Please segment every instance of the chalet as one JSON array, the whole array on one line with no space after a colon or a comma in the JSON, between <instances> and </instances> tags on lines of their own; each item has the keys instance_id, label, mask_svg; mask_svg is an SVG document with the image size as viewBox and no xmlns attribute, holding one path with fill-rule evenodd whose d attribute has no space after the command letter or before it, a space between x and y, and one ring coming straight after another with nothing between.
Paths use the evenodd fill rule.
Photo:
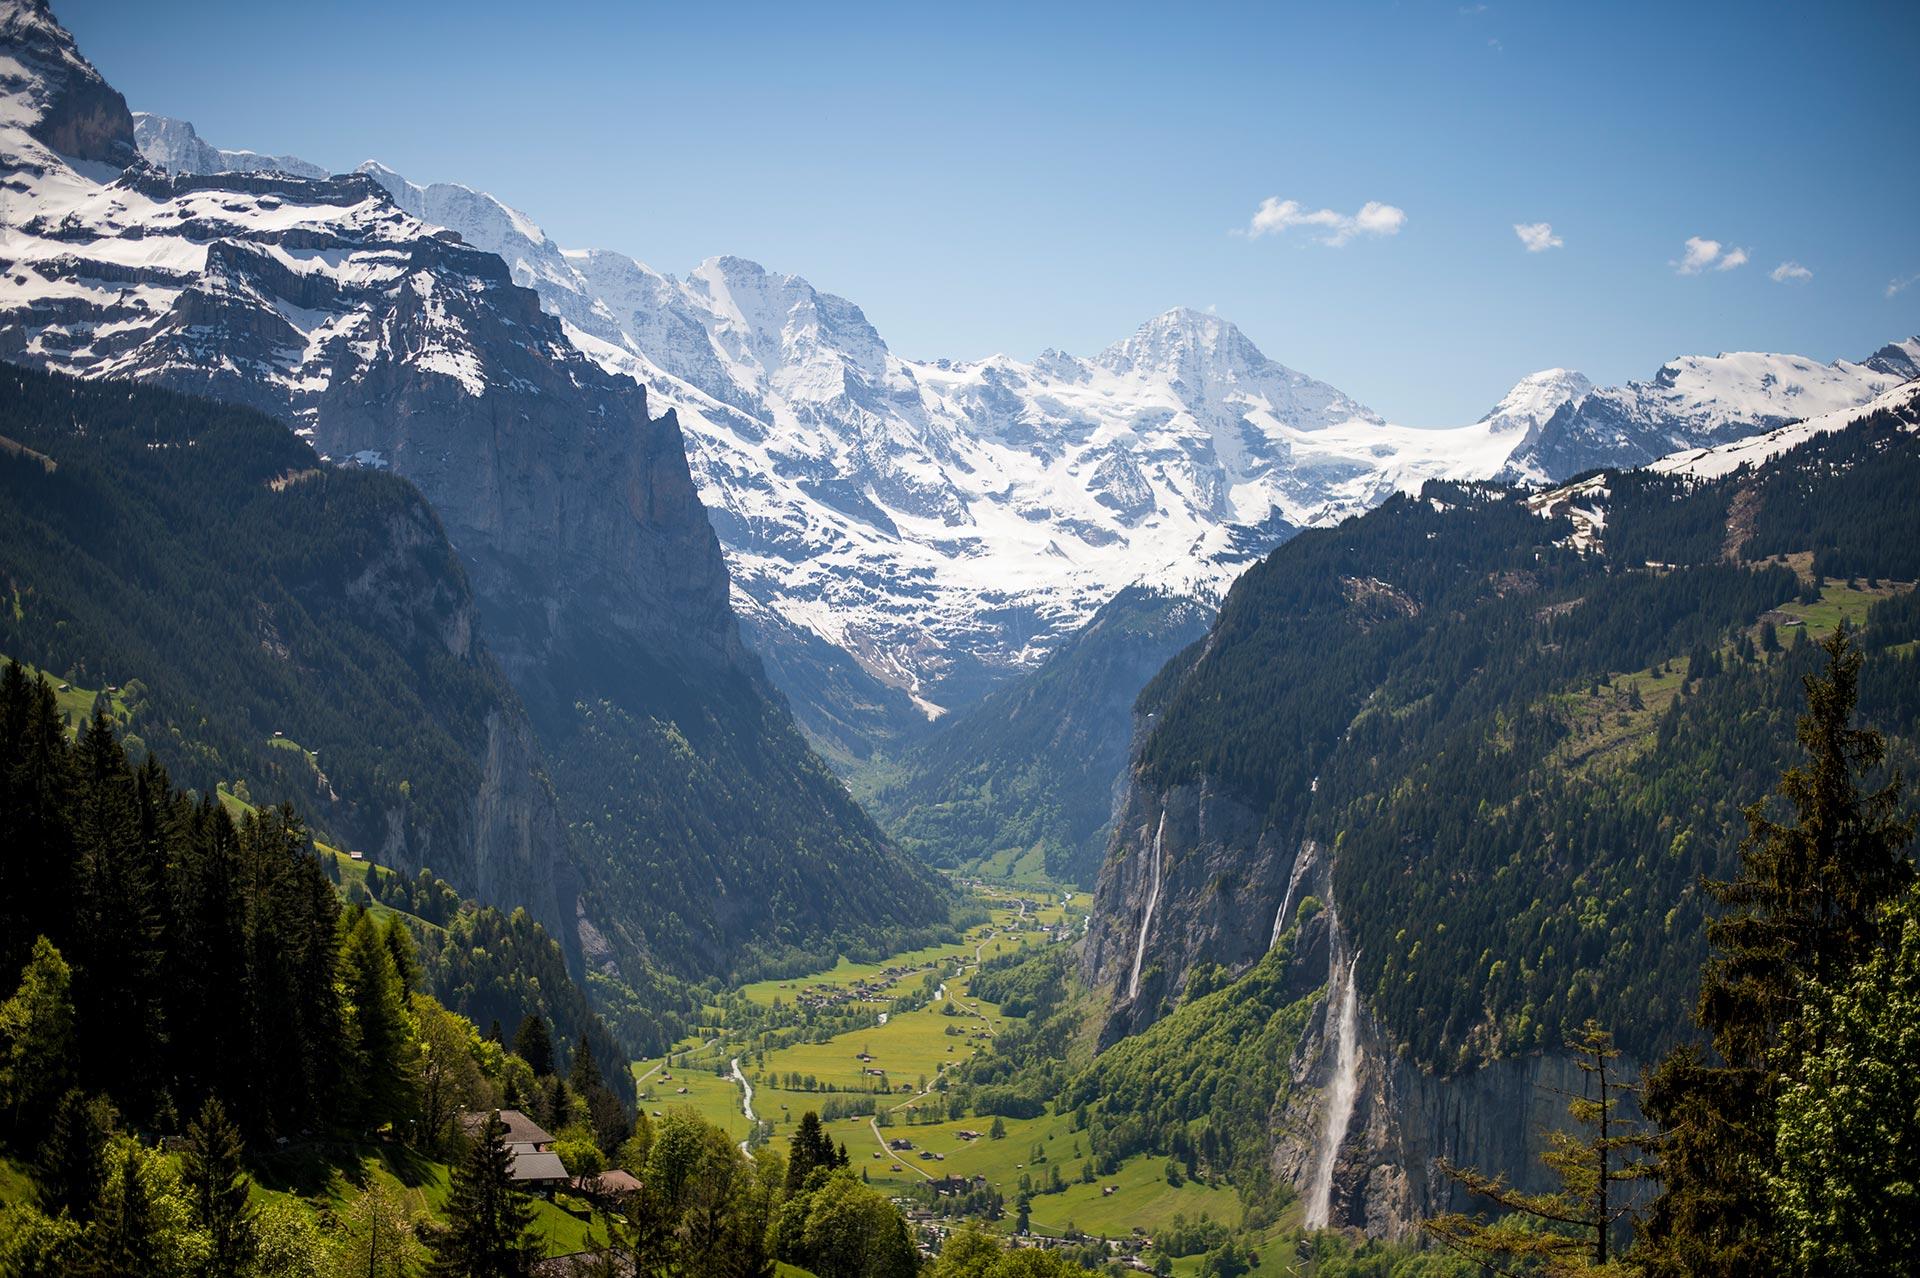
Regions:
<instances>
[{"instance_id":1,"label":"chalet","mask_svg":"<svg viewBox=\"0 0 1920 1278\"><path fill-rule=\"evenodd\" d=\"M505 1142L513 1157L511 1176L516 1185L539 1192L546 1193L568 1186L571 1178L559 1156L552 1152L553 1137L522 1112L515 1110L499 1110L498 1117L506 1128ZM462 1126L471 1135L476 1135L485 1127L490 1111L470 1111L461 1115Z\"/></svg>"}]
</instances>

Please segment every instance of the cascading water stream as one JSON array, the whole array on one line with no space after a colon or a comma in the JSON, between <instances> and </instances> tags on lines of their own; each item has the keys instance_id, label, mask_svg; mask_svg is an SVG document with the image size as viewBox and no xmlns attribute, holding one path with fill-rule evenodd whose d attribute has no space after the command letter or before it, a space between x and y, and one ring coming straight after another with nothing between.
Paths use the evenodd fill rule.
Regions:
<instances>
[{"instance_id":1,"label":"cascading water stream","mask_svg":"<svg viewBox=\"0 0 1920 1278\"><path fill-rule=\"evenodd\" d=\"M1129 1001L1137 997L1140 977L1148 935L1161 886L1161 872L1162 850L1166 813L1163 809L1157 828L1152 855L1152 876L1150 892L1143 917L1139 934L1129 982L1128 995Z\"/></svg>"},{"instance_id":2,"label":"cascading water stream","mask_svg":"<svg viewBox=\"0 0 1920 1278\"><path fill-rule=\"evenodd\" d=\"M1315 1152L1314 1169L1306 1204L1305 1223L1308 1228L1326 1228L1329 1222L1332 1182L1339 1151L1351 1122L1357 1095L1358 1052L1357 1035L1357 992L1354 979L1357 956L1347 961L1343 969L1340 964L1337 919L1330 908L1328 1018L1324 1039L1334 1045L1334 1068L1325 1099L1323 1130Z\"/></svg>"},{"instance_id":3,"label":"cascading water stream","mask_svg":"<svg viewBox=\"0 0 1920 1278\"><path fill-rule=\"evenodd\" d=\"M1312 843L1303 845L1296 855L1282 903L1276 912L1269 944L1269 952L1277 944L1285 929L1291 913L1299 885L1313 862Z\"/></svg>"}]
</instances>

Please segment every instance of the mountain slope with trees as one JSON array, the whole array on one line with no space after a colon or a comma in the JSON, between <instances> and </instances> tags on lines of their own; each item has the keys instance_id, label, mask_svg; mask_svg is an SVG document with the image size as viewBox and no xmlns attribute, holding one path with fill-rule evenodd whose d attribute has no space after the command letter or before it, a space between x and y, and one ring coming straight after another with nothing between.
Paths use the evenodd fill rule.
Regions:
<instances>
[{"instance_id":1,"label":"mountain slope with trees","mask_svg":"<svg viewBox=\"0 0 1920 1278\"><path fill-rule=\"evenodd\" d=\"M904 847L936 865L979 870L985 865L1042 873L1058 881L1092 886L1106 845L1115 794L1125 771L1137 690L1175 653L1204 635L1211 611L1195 600L1138 586L1124 589L1038 668L1015 678L894 759L857 774L854 785Z\"/></svg>"}]
</instances>

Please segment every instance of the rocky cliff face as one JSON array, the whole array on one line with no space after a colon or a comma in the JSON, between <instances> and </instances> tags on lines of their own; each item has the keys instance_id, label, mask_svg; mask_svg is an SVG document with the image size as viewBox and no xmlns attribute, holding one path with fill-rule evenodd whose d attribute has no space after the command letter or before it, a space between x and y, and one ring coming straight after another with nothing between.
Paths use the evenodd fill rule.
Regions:
<instances>
[{"instance_id":1,"label":"rocky cliff face","mask_svg":"<svg viewBox=\"0 0 1920 1278\"><path fill-rule=\"evenodd\" d=\"M1091 985L1112 993L1112 1008L1100 1036L1104 1045L1153 1023L1179 995L1191 970L1204 962L1242 970L1265 953L1276 935L1275 922L1292 884L1298 890L1297 862L1304 875L1318 853L1315 844L1291 844L1265 828L1258 815L1205 782L1158 790L1136 784L1129 787L1097 887L1093 919L1083 954L1083 973Z\"/></svg>"},{"instance_id":2,"label":"rocky cliff face","mask_svg":"<svg viewBox=\"0 0 1920 1278\"><path fill-rule=\"evenodd\" d=\"M1154 1022L1178 996L1186 978L1201 964L1218 963L1237 973L1250 967L1288 930L1297 927L1285 980L1288 1000L1319 995L1319 1003L1290 1063L1286 1102L1271 1119L1269 1164L1275 1176L1311 1205L1319 1172L1324 1176L1326 1227L1359 1229L1370 1236L1410 1241L1419 1234L1421 1221L1438 1212L1474 1207L1441 1172L1439 1163L1508 1170L1520 1188L1543 1191L1553 1187L1538 1160L1550 1131L1567 1129L1566 1095L1579 1095L1588 1082L1571 1057L1548 1053L1503 1060L1444 1077L1411 1061L1371 1013L1363 991L1355 999L1350 1111L1336 1137L1328 1127L1339 1074L1338 1024L1348 944L1331 901L1332 854L1313 839L1291 845L1262 828L1245 806L1190 785L1131 797L1097 896L1095 922L1084 949L1085 976L1112 995L1111 1011L1100 1036L1103 1047ZM1134 994L1129 991L1153 877L1149 861L1157 844L1164 861L1150 929L1152 942ZM1622 1078L1638 1072L1635 1063L1622 1060Z\"/></svg>"},{"instance_id":3,"label":"rocky cliff face","mask_svg":"<svg viewBox=\"0 0 1920 1278\"><path fill-rule=\"evenodd\" d=\"M1337 1053L1329 1025L1337 1005L1325 998L1292 1062L1293 1101L1275 1123L1270 1164L1274 1173L1310 1200L1321 1159L1332 1159L1325 1204L1327 1228L1356 1229L1372 1236L1408 1241L1419 1235L1421 1221L1447 1210L1485 1210L1444 1175L1439 1164L1506 1171L1517 1188L1542 1193L1558 1187L1539 1161L1552 1131L1568 1130L1567 1097L1588 1094L1592 1083L1568 1054L1541 1054L1505 1059L1445 1077L1415 1065L1399 1051L1360 998L1357 1012L1352 1111L1337 1139L1329 1139L1326 1109L1334 1088ZM1331 976L1326 963L1334 917L1324 912L1307 927L1293 966L1302 979ZM1637 1076L1638 1064L1624 1058L1616 1061L1624 1081Z\"/></svg>"}]
</instances>

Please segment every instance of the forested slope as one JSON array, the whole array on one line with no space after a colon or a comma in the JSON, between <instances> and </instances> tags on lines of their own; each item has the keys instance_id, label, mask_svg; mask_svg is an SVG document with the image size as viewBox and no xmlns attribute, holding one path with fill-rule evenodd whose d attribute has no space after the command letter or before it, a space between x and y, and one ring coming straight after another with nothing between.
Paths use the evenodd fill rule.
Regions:
<instances>
[{"instance_id":1,"label":"forested slope","mask_svg":"<svg viewBox=\"0 0 1920 1278\"><path fill-rule=\"evenodd\" d=\"M1204 634L1210 610L1194 600L1137 586L1124 589L1040 667L1015 679L905 751L898 759L869 769L855 782L904 847L936 865L978 868L983 864L1043 872L1057 880L1092 886L1104 851L1117 786L1125 772L1134 698L1141 687L1168 658Z\"/></svg>"},{"instance_id":2,"label":"forested slope","mask_svg":"<svg viewBox=\"0 0 1920 1278\"><path fill-rule=\"evenodd\" d=\"M1096 976L1133 957L1153 817L1183 785L1254 812L1262 846L1285 849L1276 875L1235 883L1229 849L1190 857L1184 828L1167 830L1168 885L1145 950L1156 999L1173 994L1195 962L1244 966L1258 955L1196 921L1223 889L1249 914L1276 908L1297 846L1332 848L1333 894L1357 954L1360 988L1389 1033L1425 1065L1445 1071L1556 1043L1588 1014L1601 1017L1636 1055L1658 1050L1684 1023L1701 952L1699 875L1726 873L1743 826L1739 810L1762 796L1793 748L1792 721L1813 657L1796 636L1847 616L1866 627L1861 715L1893 738L1893 765L1914 769L1920 702L1912 580L1920 574L1920 507L1920 451L1907 408L1813 440L1768 467L1710 480L1634 472L1599 477L1567 500L1534 501L1502 488L1436 484L1336 529L1302 534L1241 579L1204 648L1169 666L1142 695L1141 711L1155 715L1133 782L1133 819L1110 863L1092 955ZM1598 539L1590 553L1577 548L1576 519ZM1203 862L1226 877L1192 879Z\"/></svg>"}]
</instances>

